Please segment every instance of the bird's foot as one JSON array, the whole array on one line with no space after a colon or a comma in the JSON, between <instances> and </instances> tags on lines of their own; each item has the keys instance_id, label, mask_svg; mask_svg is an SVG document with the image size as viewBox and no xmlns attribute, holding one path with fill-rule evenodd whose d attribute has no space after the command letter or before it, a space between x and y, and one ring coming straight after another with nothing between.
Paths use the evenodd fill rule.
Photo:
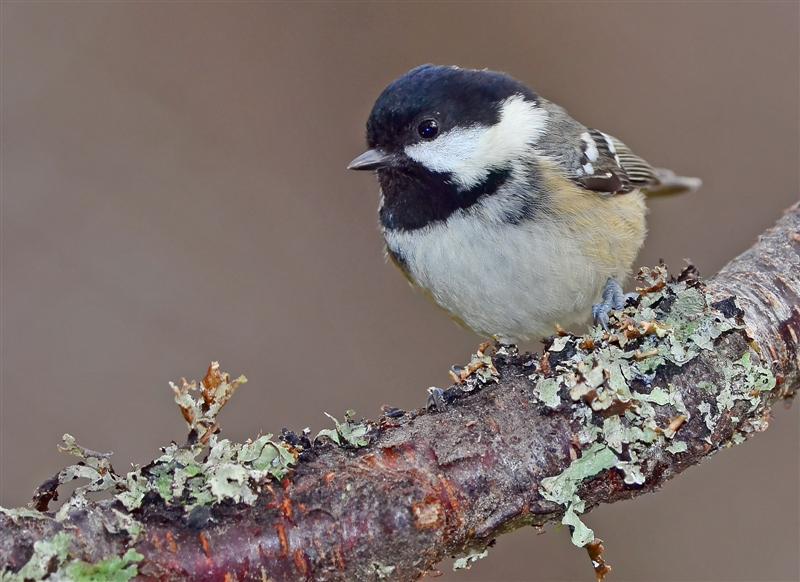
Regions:
<instances>
[{"instance_id":1,"label":"bird's foot","mask_svg":"<svg viewBox=\"0 0 800 582\"><path fill-rule=\"evenodd\" d=\"M601 325L603 329L608 330L609 320L609 315L612 310L622 310L629 299L635 299L639 295L635 293L624 293L622 286L615 278L611 277L606 281L602 294L602 301L592 306L592 316L595 324Z\"/></svg>"}]
</instances>

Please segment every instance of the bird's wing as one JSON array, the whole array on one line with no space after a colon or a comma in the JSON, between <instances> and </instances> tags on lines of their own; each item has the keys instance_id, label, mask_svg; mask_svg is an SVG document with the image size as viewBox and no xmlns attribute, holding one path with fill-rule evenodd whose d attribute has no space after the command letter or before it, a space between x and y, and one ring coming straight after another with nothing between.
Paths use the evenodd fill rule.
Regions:
<instances>
[{"instance_id":1,"label":"bird's wing","mask_svg":"<svg viewBox=\"0 0 800 582\"><path fill-rule=\"evenodd\" d=\"M654 167L637 155L619 139L595 129L587 129L580 136L580 154L576 166L571 169L570 177L584 188L606 195L623 194L636 190L642 190L649 194L657 195L696 190L701 184L700 179L677 176L671 171Z\"/></svg>"}]
</instances>

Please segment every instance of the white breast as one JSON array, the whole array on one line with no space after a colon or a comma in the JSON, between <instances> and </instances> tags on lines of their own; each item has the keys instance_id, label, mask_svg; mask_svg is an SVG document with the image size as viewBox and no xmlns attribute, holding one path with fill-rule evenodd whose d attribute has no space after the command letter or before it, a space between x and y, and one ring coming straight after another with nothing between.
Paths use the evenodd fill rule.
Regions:
<instances>
[{"instance_id":1,"label":"white breast","mask_svg":"<svg viewBox=\"0 0 800 582\"><path fill-rule=\"evenodd\" d=\"M504 341L525 341L551 335L557 323L566 327L588 319L592 304L598 301L603 285L609 276L623 277L627 266L610 271L587 256L584 241L565 235L563 229L548 219L542 218L523 222L518 225L478 219L467 212L456 212L448 220L414 231L384 231L388 249L403 258L410 275L420 286L429 291L436 302L478 333L488 337L495 336Z\"/></svg>"}]
</instances>

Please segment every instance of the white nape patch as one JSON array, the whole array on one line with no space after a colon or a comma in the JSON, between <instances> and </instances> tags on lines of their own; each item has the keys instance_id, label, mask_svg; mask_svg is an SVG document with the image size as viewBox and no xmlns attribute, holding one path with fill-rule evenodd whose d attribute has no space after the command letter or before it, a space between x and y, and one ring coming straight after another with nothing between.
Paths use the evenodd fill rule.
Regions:
<instances>
[{"instance_id":1,"label":"white nape patch","mask_svg":"<svg viewBox=\"0 0 800 582\"><path fill-rule=\"evenodd\" d=\"M585 173L590 175L594 174L594 168L592 164L591 163L587 163L582 166L582 167Z\"/></svg>"},{"instance_id":2,"label":"white nape patch","mask_svg":"<svg viewBox=\"0 0 800 582\"><path fill-rule=\"evenodd\" d=\"M433 171L451 174L454 182L462 189L468 189L482 182L492 170L508 167L518 157L523 156L542 134L546 125L548 112L525 100L522 95L515 95L505 100L501 105L499 122L491 126L476 125L468 127L456 128L442 134L434 140L420 142L404 148L407 156Z\"/></svg>"},{"instance_id":3,"label":"white nape patch","mask_svg":"<svg viewBox=\"0 0 800 582\"><path fill-rule=\"evenodd\" d=\"M596 162L599 156L599 152L596 144L594 140L588 132L583 132L580 137L586 145L585 154L587 158L590 162Z\"/></svg>"}]
</instances>

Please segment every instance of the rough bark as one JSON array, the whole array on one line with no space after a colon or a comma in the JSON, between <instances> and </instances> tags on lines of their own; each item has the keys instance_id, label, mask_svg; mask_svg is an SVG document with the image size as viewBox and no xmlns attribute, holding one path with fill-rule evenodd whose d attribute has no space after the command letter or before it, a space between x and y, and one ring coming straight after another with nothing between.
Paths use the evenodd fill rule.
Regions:
<instances>
[{"instance_id":1,"label":"rough bark","mask_svg":"<svg viewBox=\"0 0 800 582\"><path fill-rule=\"evenodd\" d=\"M564 518L565 510L581 513L593 507L657 490L665 481L721 449L764 429L771 404L794 395L800 384L800 204L796 204L748 250L703 284L685 273L682 281L666 287L654 277L642 295L662 294L651 307L659 317L649 322L641 305L615 320L611 335L554 338L543 357L503 350L493 356L496 376L485 358L477 357L463 374L468 380L445 391L442 410L393 411L371 424L363 441L337 446L324 437L315 444L290 438L299 461L281 481L266 477L253 485L254 500L213 502L185 512L179 501L168 501L151 492L130 512L116 497L95 501L60 515L8 511L0 514L0 567L9 577L42 553L34 553L34 542L53 540L58 532L69 533L67 553L46 560L45 569L54 579L64 563L103 564L133 548L142 555L128 572L143 579L240 580L414 580L448 556L483 549L500 534L527 524L542 524ZM641 351L645 341L659 342L661 332L681 323L674 311L687 289L705 298L705 318L717 331L693 342L712 342L680 366L669 360L654 366L652 379L625 378L632 397L601 402L614 380L605 363L602 387L587 391L586 378L603 354L614 353L634 363L655 356ZM603 466L573 480L576 498L547 477L567 476L581 458L613 447L612 467ZM657 426L648 443L628 436L619 443L604 423L613 417L628 427ZM120 515L133 517L136 527L120 526ZM48 487L38 499L39 509L47 507ZM555 379L556 392L544 393L547 379ZM667 452L678 441L685 443L685 451Z\"/></svg>"}]
</instances>

